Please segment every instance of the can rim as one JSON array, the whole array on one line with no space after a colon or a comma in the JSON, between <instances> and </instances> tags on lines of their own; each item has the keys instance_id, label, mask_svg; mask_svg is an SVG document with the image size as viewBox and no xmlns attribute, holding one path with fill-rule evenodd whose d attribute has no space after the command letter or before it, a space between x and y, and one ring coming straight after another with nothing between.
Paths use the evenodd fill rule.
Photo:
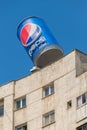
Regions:
<instances>
[{"instance_id":1,"label":"can rim","mask_svg":"<svg viewBox=\"0 0 87 130\"><path fill-rule=\"evenodd\" d=\"M58 59L63 56L64 52L62 48L58 45L53 43L54 44L47 45L45 46L40 50L38 52L35 56L33 60L34 63L37 67L38 65L38 61L41 56L46 52L53 49L58 51L60 54L60 56L56 57ZM40 66L39 65L39 67L40 67Z\"/></svg>"},{"instance_id":2,"label":"can rim","mask_svg":"<svg viewBox=\"0 0 87 130\"><path fill-rule=\"evenodd\" d=\"M38 16L29 16L31 17L27 17L22 20L18 25L17 30L23 22L31 18L36 18L41 19L43 19L38 17Z\"/></svg>"}]
</instances>

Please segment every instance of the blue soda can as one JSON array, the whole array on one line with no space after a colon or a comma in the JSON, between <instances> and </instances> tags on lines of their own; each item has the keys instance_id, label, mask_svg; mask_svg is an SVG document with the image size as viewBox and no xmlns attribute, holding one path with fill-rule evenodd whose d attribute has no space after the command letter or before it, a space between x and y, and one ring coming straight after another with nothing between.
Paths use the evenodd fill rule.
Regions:
<instances>
[{"instance_id":1,"label":"blue soda can","mask_svg":"<svg viewBox=\"0 0 87 130\"><path fill-rule=\"evenodd\" d=\"M48 28L46 24L41 18L35 17L30 17L25 19L19 24L19 25L17 29L17 35L19 39L24 47L26 51L35 65L42 68L43 67L57 60L63 56L63 51L61 47L59 45L57 41Z\"/></svg>"}]
</instances>

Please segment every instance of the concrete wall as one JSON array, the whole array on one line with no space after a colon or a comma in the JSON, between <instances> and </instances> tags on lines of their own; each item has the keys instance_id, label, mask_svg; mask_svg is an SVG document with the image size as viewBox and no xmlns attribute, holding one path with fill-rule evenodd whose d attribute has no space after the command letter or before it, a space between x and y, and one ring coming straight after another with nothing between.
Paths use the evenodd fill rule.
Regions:
<instances>
[{"instance_id":1,"label":"concrete wall","mask_svg":"<svg viewBox=\"0 0 87 130\"><path fill-rule=\"evenodd\" d=\"M79 51L75 51L76 53L75 59L76 57L75 62L76 60L75 64L76 62L76 76L78 76L83 73L87 71L87 54L85 54Z\"/></svg>"},{"instance_id":2,"label":"concrete wall","mask_svg":"<svg viewBox=\"0 0 87 130\"><path fill-rule=\"evenodd\" d=\"M14 94L14 82L11 82L1 87L0 88L0 99L4 101L4 116L2 117L0 117L0 130L13 130L13 108Z\"/></svg>"},{"instance_id":3,"label":"concrete wall","mask_svg":"<svg viewBox=\"0 0 87 130\"><path fill-rule=\"evenodd\" d=\"M87 122L87 105L84 106L79 109L77 109L76 102L76 98L80 95L87 91L87 74L86 70L87 70L86 62L87 56L78 51L75 50L67 55L61 59L35 73L32 74L19 80L11 82L7 84L0 87L0 99L4 99L4 109L5 113L3 117L0 117L0 130L11 130L15 129L15 127L25 123L27 123L28 130L59 130L57 129L64 130L75 130L78 126L84 124L82 123ZM54 123L43 128L42 119L42 115L53 110L55 110L55 123ZM44 87L50 84L50 83L54 83L55 91L55 93L45 98L43 98L43 87ZM26 96L27 106L24 108L19 110L15 110L15 101L19 98L24 96ZM67 109L67 103L70 99L72 102L72 107L69 109Z\"/></svg>"}]
</instances>

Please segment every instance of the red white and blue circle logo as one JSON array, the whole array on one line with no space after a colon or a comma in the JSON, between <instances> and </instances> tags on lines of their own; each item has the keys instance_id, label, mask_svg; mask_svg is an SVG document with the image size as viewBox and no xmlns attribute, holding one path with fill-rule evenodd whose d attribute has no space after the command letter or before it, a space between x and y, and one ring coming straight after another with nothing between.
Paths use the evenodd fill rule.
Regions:
<instances>
[{"instance_id":1,"label":"red white and blue circle logo","mask_svg":"<svg viewBox=\"0 0 87 130\"><path fill-rule=\"evenodd\" d=\"M41 34L42 30L41 30L40 26L36 25L37 24L27 23L29 24L25 24L22 28L20 34L20 39L23 45L24 46L28 46L32 44L32 43L38 39Z\"/></svg>"}]
</instances>

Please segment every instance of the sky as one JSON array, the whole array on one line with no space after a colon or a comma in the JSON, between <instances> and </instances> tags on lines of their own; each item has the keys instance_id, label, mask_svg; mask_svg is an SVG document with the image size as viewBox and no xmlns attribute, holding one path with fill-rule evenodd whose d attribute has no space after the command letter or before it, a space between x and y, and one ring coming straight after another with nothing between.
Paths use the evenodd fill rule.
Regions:
<instances>
[{"instance_id":1,"label":"sky","mask_svg":"<svg viewBox=\"0 0 87 130\"><path fill-rule=\"evenodd\" d=\"M65 55L75 49L77 49L85 53L87 53L87 0L0 0L0 85L2 85L14 80L17 80L21 78L31 74L30 69L34 66L30 58L27 54L17 37L17 29L18 25L24 18L32 16L37 16L43 19L46 23L53 34L57 40L59 44L63 49Z\"/></svg>"}]
</instances>

